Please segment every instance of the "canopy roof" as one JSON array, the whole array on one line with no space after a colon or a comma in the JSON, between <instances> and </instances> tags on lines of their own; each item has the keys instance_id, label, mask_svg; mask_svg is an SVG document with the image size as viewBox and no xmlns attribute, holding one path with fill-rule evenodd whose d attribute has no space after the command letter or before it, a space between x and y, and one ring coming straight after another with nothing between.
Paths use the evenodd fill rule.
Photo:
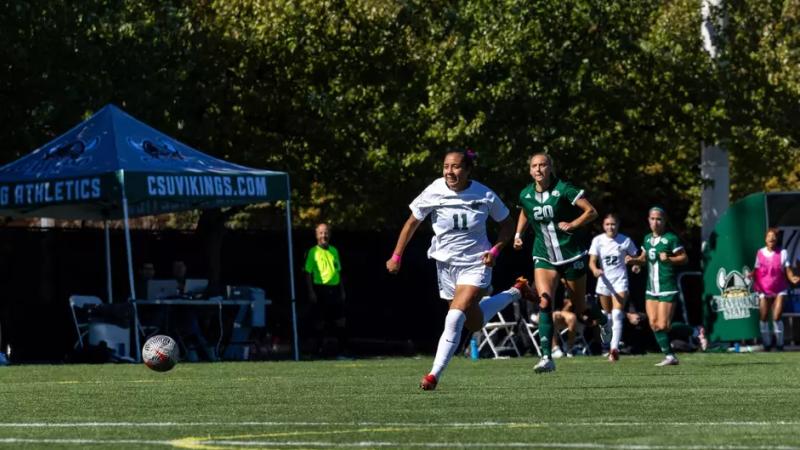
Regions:
<instances>
[{"instance_id":1,"label":"canopy roof","mask_svg":"<svg viewBox=\"0 0 800 450\"><path fill-rule=\"evenodd\" d=\"M130 217L149 215L192 209L203 209L289 199L289 180L288 173L249 168L212 157L190 147L139 121L113 105L109 104L64 134L25 156L0 168L0 215L70 219L122 219L122 197L127 198Z\"/></svg>"}]
</instances>

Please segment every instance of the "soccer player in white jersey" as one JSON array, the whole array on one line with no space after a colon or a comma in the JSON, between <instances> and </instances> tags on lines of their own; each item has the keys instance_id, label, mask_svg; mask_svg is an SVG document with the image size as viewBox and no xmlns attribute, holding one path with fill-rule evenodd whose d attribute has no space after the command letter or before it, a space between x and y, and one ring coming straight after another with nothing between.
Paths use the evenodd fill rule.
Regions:
<instances>
[{"instance_id":1,"label":"soccer player in white jersey","mask_svg":"<svg viewBox=\"0 0 800 450\"><path fill-rule=\"evenodd\" d=\"M608 317L608 323L611 327L611 339L608 360L615 363L619 358L619 344L621 337L623 325L623 309L629 292L627 268L625 260L626 256L634 257L638 253L635 245L631 239L625 235L618 232L619 221L617 215L613 213L608 213L603 220L603 233L593 238L589 251L589 268L597 279L596 290L602 307ZM639 266L633 266L633 270L638 271Z\"/></svg>"},{"instance_id":2,"label":"soccer player in white jersey","mask_svg":"<svg viewBox=\"0 0 800 450\"><path fill-rule=\"evenodd\" d=\"M476 155L472 150L456 150L446 153L443 164L443 177L434 181L409 205L411 212L401 231L392 256L385 264L389 273L397 273L401 267L402 254L417 228L426 217L431 216L434 234L427 256L436 261L440 297L450 302L450 307L445 319L444 330L440 338L431 371L420 380L420 389L435 390L442 374L460 342L462 326L466 326L472 332L480 330L486 322L511 302L522 297L532 301L534 297L526 279L520 277L512 288L491 297L483 298L491 287L492 268L502 249L511 239L513 232L513 221L507 208L495 193L483 184L470 179ZM487 238L486 223L489 218L501 223L497 241L493 247Z\"/></svg>"}]
</instances>

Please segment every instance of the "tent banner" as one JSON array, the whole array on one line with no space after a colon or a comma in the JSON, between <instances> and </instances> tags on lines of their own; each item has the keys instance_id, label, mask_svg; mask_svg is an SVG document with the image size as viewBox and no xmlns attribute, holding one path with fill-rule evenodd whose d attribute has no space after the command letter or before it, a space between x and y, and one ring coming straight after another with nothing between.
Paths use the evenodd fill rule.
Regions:
<instances>
[{"instance_id":1,"label":"tent banner","mask_svg":"<svg viewBox=\"0 0 800 450\"><path fill-rule=\"evenodd\" d=\"M125 173L126 196L131 203L153 200L199 202L210 199L216 199L222 204L232 204L262 202L286 198L287 193L285 176L271 176L254 173L250 174L228 174L200 173L194 174L186 172L182 173Z\"/></svg>"},{"instance_id":2,"label":"tent banner","mask_svg":"<svg viewBox=\"0 0 800 450\"><path fill-rule=\"evenodd\" d=\"M25 209L29 210L64 204L73 204L91 202L108 202L119 196L119 185L114 174L98 174L96 175L58 179L47 179L13 183L0 183L0 210L11 209Z\"/></svg>"}]
</instances>

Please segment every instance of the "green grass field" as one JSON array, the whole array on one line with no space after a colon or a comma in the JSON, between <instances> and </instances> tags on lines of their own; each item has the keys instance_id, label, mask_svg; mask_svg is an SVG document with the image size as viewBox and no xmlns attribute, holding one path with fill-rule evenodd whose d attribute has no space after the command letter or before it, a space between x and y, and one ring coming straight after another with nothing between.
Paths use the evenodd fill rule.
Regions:
<instances>
[{"instance_id":1,"label":"green grass field","mask_svg":"<svg viewBox=\"0 0 800 450\"><path fill-rule=\"evenodd\" d=\"M680 366L655 368L659 355L624 357L614 366L601 357L579 357L559 360L557 373L537 375L532 372L533 357L472 361L456 357L435 392L423 392L416 387L420 376L429 369L431 357L343 361L180 364L169 373L155 373L140 365L0 366L0 386L5 419L0 424L0 446L39 448L186 448L201 449L254 448L521 448L725 449L800 448L800 353L763 353L759 354L682 354Z\"/></svg>"}]
</instances>

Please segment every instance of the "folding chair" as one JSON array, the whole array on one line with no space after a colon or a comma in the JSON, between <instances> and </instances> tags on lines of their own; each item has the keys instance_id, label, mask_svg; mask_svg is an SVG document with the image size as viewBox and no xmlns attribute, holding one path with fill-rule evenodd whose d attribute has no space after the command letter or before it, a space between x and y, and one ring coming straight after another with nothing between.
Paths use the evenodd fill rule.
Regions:
<instances>
[{"instance_id":1,"label":"folding chair","mask_svg":"<svg viewBox=\"0 0 800 450\"><path fill-rule=\"evenodd\" d=\"M88 311L86 307L91 306L101 305L102 301L98 297L92 296L72 295L69 299L72 315L78 338L73 348L79 348L83 349L84 345L84 338L88 335L89 331Z\"/></svg>"},{"instance_id":2,"label":"folding chair","mask_svg":"<svg viewBox=\"0 0 800 450\"><path fill-rule=\"evenodd\" d=\"M522 356L515 342L517 323L506 321L499 311L492 321L486 323L481 331L478 347L479 352L487 345L491 350L495 359L500 358L505 356L505 352L513 351L516 356Z\"/></svg>"},{"instance_id":3,"label":"folding chair","mask_svg":"<svg viewBox=\"0 0 800 450\"><path fill-rule=\"evenodd\" d=\"M580 354L588 356L590 353L590 347L583 334L585 327L582 323L578 323L576 328L574 341L571 350L579 349ZM569 347L567 346L568 338L568 328L564 328L558 333L561 346L561 348L565 350Z\"/></svg>"},{"instance_id":4,"label":"folding chair","mask_svg":"<svg viewBox=\"0 0 800 450\"><path fill-rule=\"evenodd\" d=\"M534 313L527 317L522 317L521 320L527 333L532 345L536 352L537 356L541 357L542 355L539 339L538 314Z\"/></svg>"}]
</instances>

